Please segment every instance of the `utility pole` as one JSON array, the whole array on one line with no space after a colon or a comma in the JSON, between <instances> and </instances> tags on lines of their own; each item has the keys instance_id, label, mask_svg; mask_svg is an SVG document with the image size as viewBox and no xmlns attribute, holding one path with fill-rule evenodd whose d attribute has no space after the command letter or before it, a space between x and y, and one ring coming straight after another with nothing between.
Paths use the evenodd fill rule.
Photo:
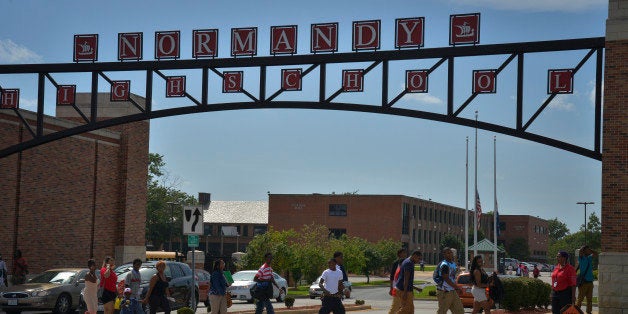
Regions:
<instances>
[{"instance_id":1,"label":"utility pole","mask_svg":"<svg viewBox=\"0 0 628 314\"><path fill-rule=\"evenodd\" d=\"M585 236L585 245L589 244L587 242L587 205L592 204L596 204L593 202L577 202L577 204L585 205L584 206L584 218Z\"/></svg>"}]
</instances>

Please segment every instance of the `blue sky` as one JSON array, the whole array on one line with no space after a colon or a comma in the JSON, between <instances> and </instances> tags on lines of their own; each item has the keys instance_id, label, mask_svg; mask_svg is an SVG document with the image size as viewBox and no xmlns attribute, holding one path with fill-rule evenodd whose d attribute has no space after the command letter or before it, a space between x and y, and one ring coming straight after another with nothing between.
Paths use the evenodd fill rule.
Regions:
<instances>
[{"instance_id":1,"label":"blue sky","mask_svg":"<svg viewBox=\"0 0 628 314\"><path fill-rule=\"evenodd\" d=\"M419 119L342 111L261 109L208 113L151 120L150 151L164 155L167 163L168 182L189 193L210 192L214 200L266 200L268 193L321 193L404 194L465 208L465 138L469 137L469 191L472 196L474 129ZM382 23L382 50L394 50L394 22L396 18L425 16L425 48L448 47L449 15L481 12L481 44L492 44L605 36L608 2L600 0L511 1L507 0L419 1L246 1L2 1L3 26L0 30L0 64L72 62L72 41L75 34L100 34L99 61L117 61L117 33L144 32L144 60L153 60L154 31L181 30L182 59L191 59L192 29L219 28L219 58L229 58L230 30L235 27L259 27L258 56L268 56L270 26L296 24L299 28L298 54L309 54L309 26L314 23L339 22L340 52L351 52L351 25L353 21L380 19ZM501 214L527 214L549 219L557 216L574 232L583 222L583 208L577 201L594 201L587 211L601 212L601 162L537 143L480 130L478 140L478 187L484 211L493 211L493 136L497 137L497 195ZM589 61L577 75L574 95L558 96L532 125L528 131L593 148L593 109L594 65ZM479 120L511 126L515 123L515 67L513 62L499 75L496 95L480 95L460 114L472 119L478 109ZM545 100L547 68L573 68L586 52L526 55L524 115L526 121ZM446 67L441 67L430 76L430 93L407 95L394 106L442 113L446 112ZM456 59L455 107L460 106L469 95L472 69L498 68L507 56ZM35 110L37 96L35 75L0 75L0 87L21 89L20 108ZM429 67L437 60L390 63L390 98L402 91L404 70ZM381 99L378 88L381 77L374 74L366 78L365 92L340 95L336 101L367 104L373 99ZM193 105L188 99L165 99L163 82L155 79L153 107L158 109ZM318 92L315 71L300 92L284 93L277 100L315 99ZM55 74L54 78L61 84L76 84L79 92L89 92L89 74ZM210 103L246 100L243 95L222 95L218 77L210 78ZM369 66L358 63L329 68L327 78L327 96L339 88L340 70ZM132 79L132 92L144 96L143 73L108 73L112 79ZM200 99L199 72L165 71L170 75L187 75L189 92ZM245 69L245 88L256 92L256 69ZM46 113L54 114L53 86L47 83ZM276 90L277 84L269 79L267 91ZM278 76L280 68L270 68L268 74ZM106 92L108 87L102 82L99 87Z\"/></svg>"}]
</instances>

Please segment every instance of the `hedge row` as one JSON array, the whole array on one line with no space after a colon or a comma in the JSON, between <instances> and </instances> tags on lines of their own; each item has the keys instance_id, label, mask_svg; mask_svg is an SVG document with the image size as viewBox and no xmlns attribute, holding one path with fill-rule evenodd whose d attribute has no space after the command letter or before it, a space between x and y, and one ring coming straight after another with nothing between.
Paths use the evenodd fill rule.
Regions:
<instances>
[{"instance_id":1,"label":"hedge row","mask_svg":"<svg viewBox=\"0 0 628 314\"><path fill-rule=\"evenodd\" d=\"M500 305L503 308L510 311L516 311L523 308L528 309L532 309L536 307L543 308L547 308L551 302L550 296L551 292L551 288L550 284L546 283L539 279L524 277L518 277L516 278L510 278L502 279L504 290L504 296Z\"/></svg>"}]
</instances>

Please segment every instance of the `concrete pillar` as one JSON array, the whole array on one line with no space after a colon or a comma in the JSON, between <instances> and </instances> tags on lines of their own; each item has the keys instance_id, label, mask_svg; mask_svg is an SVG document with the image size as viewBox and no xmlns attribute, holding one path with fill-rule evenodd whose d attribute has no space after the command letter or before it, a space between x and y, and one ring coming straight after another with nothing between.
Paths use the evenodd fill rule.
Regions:
<instances>
[{"instance_id":1,"label":"concrete pillar","mask_svg":"<svg viewBox=\"0 0 628 314\"><path fill-rule=\"evenodd\" d=\"M606 42L604 78L603 142L602 187L602 250L599 261L599 305L600 313L628 313L628 230L625 226L628 221L628 149L628 111L625 106L628 99L628 0L610 0L606 32Z\"/></svg>"}]
</instances>

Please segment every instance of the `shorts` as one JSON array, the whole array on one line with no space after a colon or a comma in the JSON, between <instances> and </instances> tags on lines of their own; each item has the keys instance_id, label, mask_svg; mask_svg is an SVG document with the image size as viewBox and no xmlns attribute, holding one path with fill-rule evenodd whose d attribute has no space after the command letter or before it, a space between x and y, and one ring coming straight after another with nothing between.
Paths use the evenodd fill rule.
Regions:
<instances>
[{"instance_id":1,"label":"shorts","mask_svg":"<svg viewBox=\"0 0 628 314\"><path fill-rule=\"evenodd\" d=\"M115 292L110 291L106 289L103 289L102 297L101 299L103 304L105 304L109 302L115 301L115 300L117 296Z\"/></svg>"},{"instance_id":2,"label":"shorts","mask_svg":"<svg viewBox=\"0 0 628 314\"><path fill-rule=\"evenodd\" d=\"M486 290L487 289L474 286L473 286L471 291L475 301L478 302L482 302L487 300L486 291Z\"/></svg>"}]
</instances>

